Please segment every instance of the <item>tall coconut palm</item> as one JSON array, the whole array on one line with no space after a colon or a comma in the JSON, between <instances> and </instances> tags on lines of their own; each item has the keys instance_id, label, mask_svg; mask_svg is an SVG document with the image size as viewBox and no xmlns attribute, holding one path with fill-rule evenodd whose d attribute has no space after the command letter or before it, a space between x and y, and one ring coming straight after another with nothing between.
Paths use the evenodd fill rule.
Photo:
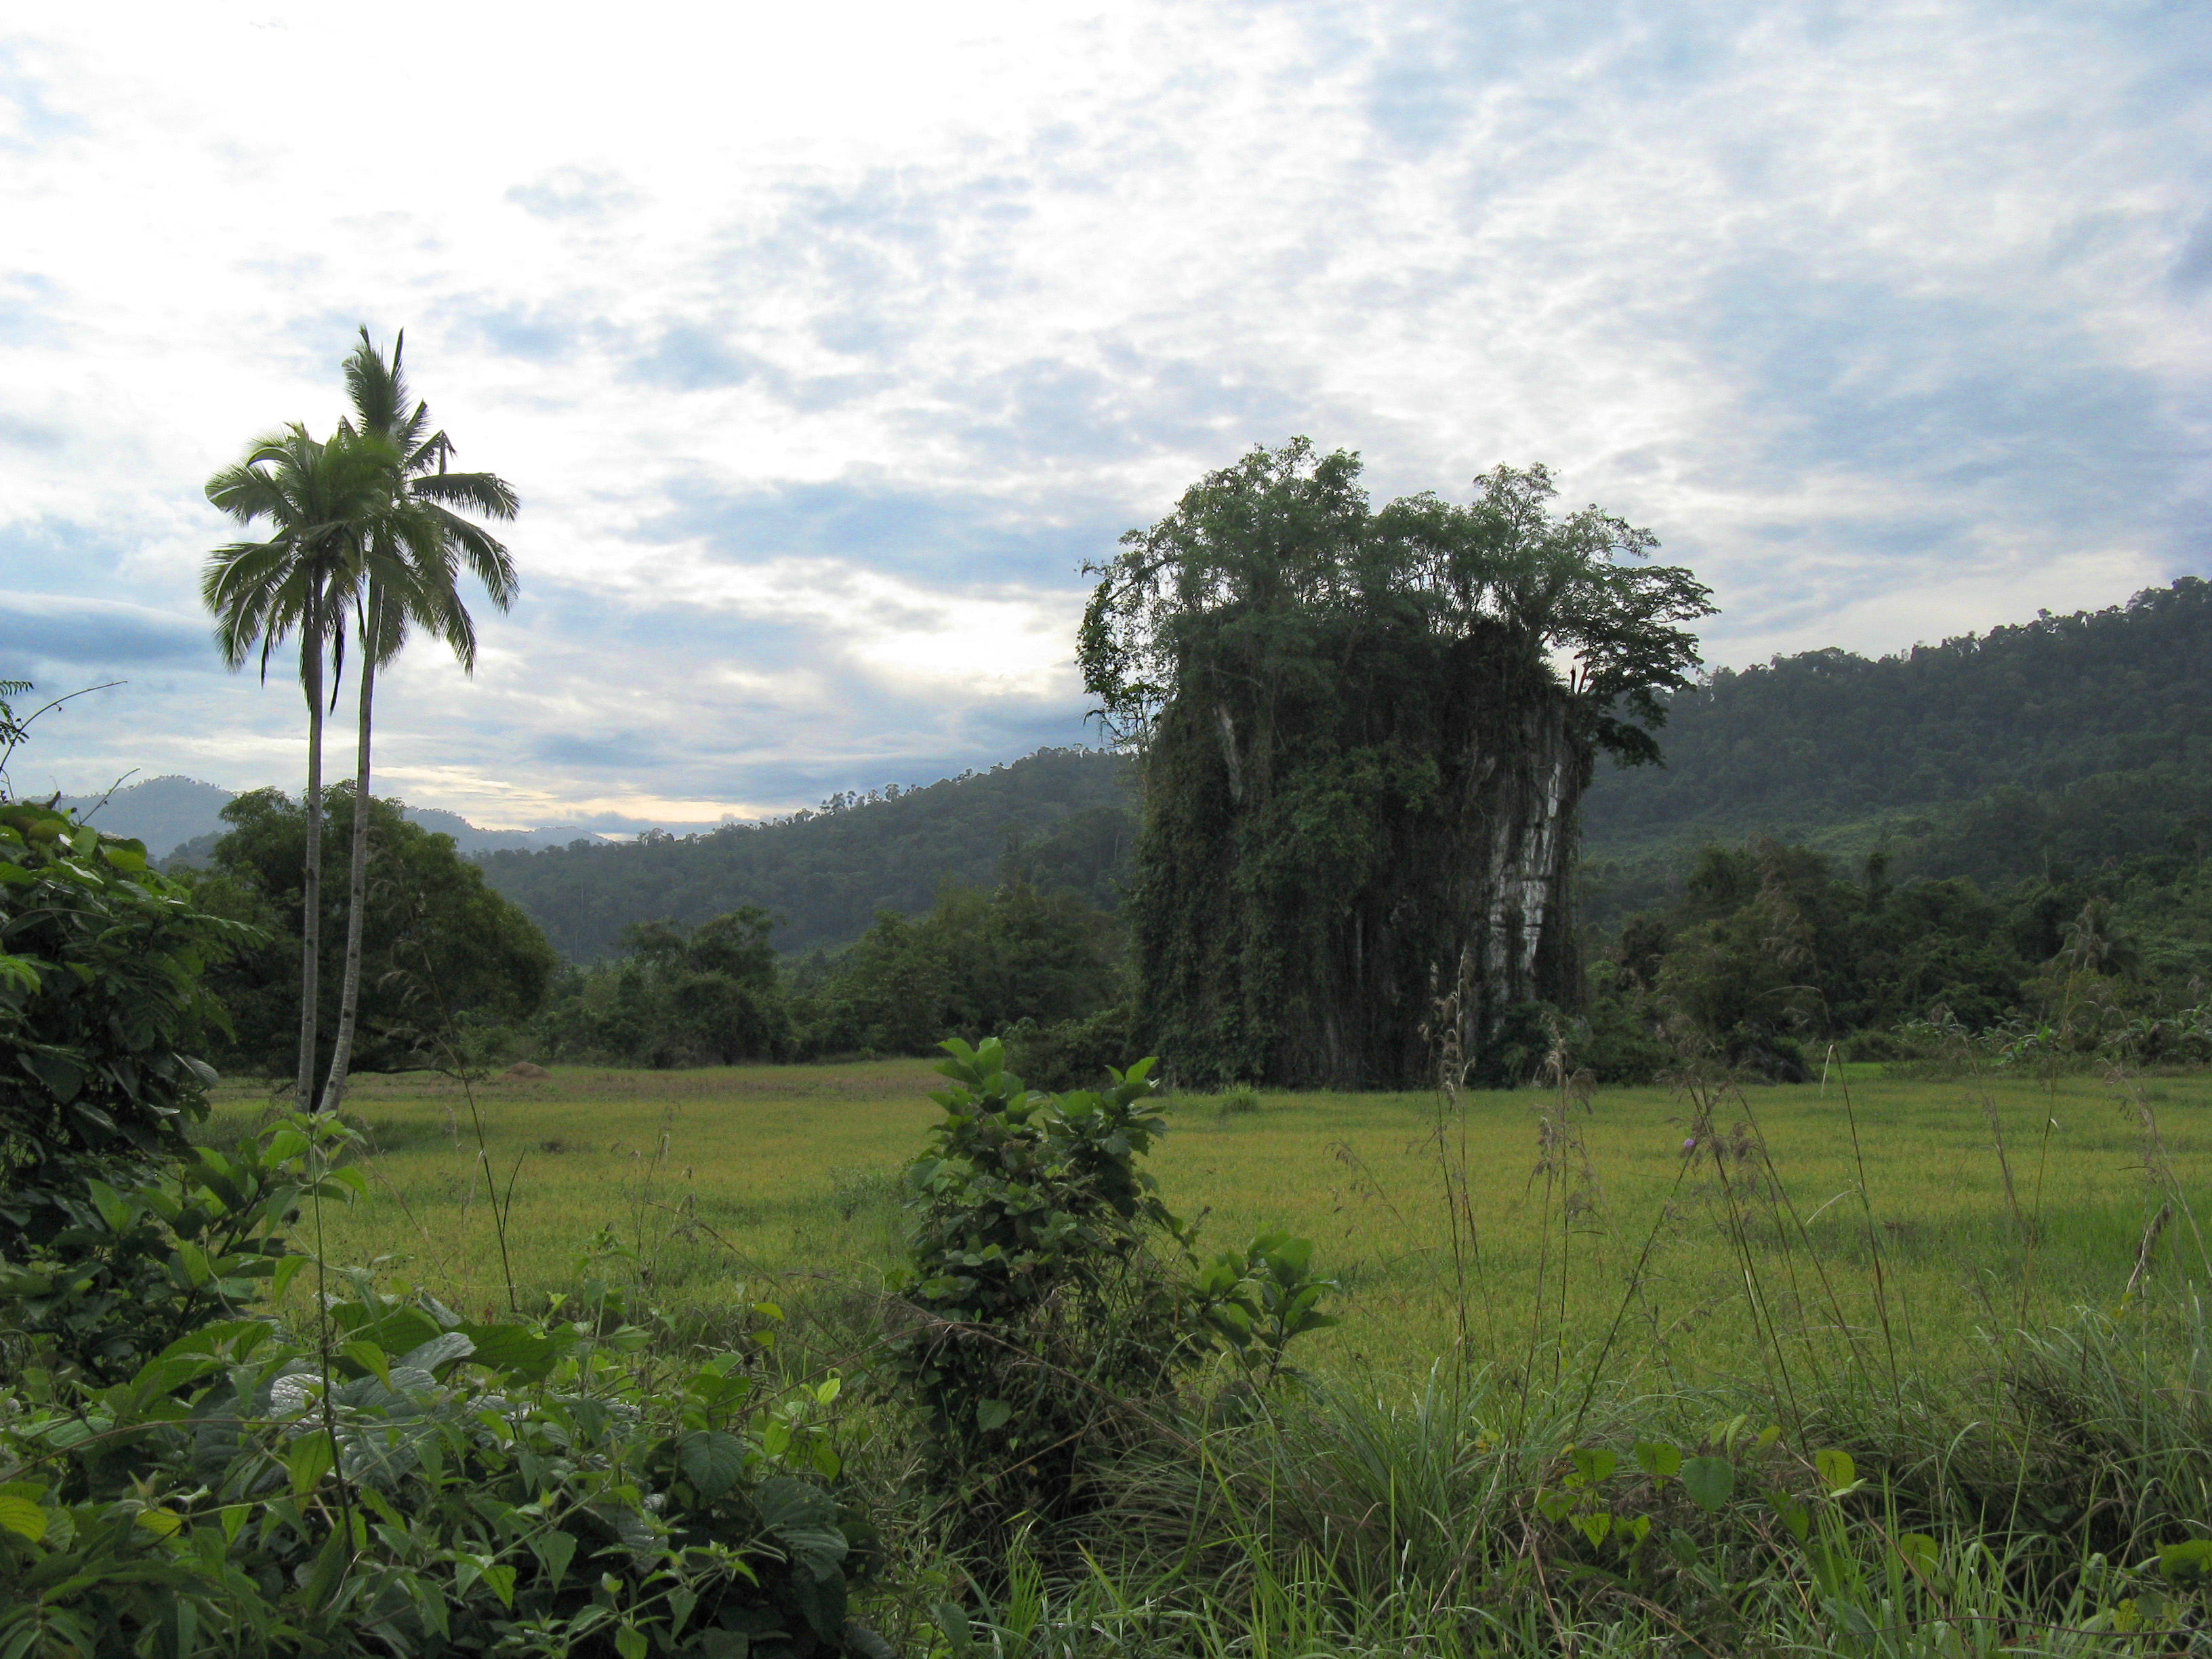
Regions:
<instances>
[{"instance_id":1,"label":"tall coconut palm","mask_svg":"<svg viewBox=\"0 0 2212 1659\"><path fill-rule=\"evenodd\" d=\"M426 403L410 400L403 374L404 330L396 338L388 361L364 328L343 368L353 412L341 429L385 443L394 459L387 482L390 508L367 544L352 599L360 628L359 708L347 933L337 1030L321 1107L334 1113L342 1103L356 1025L366 906L374 691L377 670L397 655L412 626L444 638L465 671L472 674L477 648L472 620L458 592L463 568L475 575L498 610L510 607L519 583L507 548L465 513L498 520L512 520L520 505L513 489L495 474L453 472L447 466L453 447L445 432L432 429Z\"/></svg>"},{"instance_id":2,"label":"tall coconut palm","mask_svg":"<svg viewBox=\"0 0 2212 1659\"><path fill-rule=\"evenodd\" d=\"M341 671L347 617L343 605L375 521L390 511L390 477L399 458L389 440L346 430L319 441L296 422L256 442L241 461L216 472L205 488L210 501L246 527L267 520L267 539L231 543L211 552L203 574L202 599L216 620L216 639L228 666L238 670L259 649L262 678L276 648L297 635L301 685L308 708L307 828L303 877L301 1045L295 1095L302 1111L312 1105L315 1069L321 900L320 861L323 802L321 755L325 671Z\"/></svg>"}]
</instances>

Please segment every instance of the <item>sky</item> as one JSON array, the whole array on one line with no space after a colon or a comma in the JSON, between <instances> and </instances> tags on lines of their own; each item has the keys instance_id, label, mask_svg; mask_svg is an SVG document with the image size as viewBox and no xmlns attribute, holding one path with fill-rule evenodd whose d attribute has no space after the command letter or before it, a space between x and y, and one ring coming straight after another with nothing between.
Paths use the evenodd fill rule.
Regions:
<instances>
[{"instance_id":1,"label":"sky","mask_svg":"<svg viewBox=\"0 0 2212 1659\"><path fill-rule=\"evenodd\" d=\"M16 789L95 790L125 770L298 788L306 715L295 680L224 672L196 597L203 559L235 532L204 500L207 476L286 420L329 428L356 330L406 331L406 367L465 465L501 472L524 501L508 537L523 585L509 614L476 604L483 647L472 678L422 641L379 684L378 788L495 827L702 823L787 811L842 789L921 781L1088 738L1072 641L1093 559L1208 471L1297 434L1362 453L1376 499L1428 489L1460 499L1497 463L1551 465L1563 492L1648 527L1717 592L1704 652L1717 665L1833 644L1878 653L2212 572L2212 9L2181 4L1881 3L1054 4L445 7L419 21L320 6L44 8L0 36L0 671L48 693L121 680L43 719L10 769Z\"/></svg>"}]
</instances>

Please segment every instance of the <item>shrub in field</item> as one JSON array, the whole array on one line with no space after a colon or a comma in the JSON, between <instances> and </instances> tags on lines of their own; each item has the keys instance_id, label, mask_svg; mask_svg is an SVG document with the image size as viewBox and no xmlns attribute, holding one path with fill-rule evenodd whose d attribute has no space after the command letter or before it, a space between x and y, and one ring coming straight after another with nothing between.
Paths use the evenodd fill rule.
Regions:
<instances>
[{"instance_id":1,"label":"shrub in field","mask_svg":"<svg viewBox=\"0 0 2212 1659\"><path fill-rule=\"evenodd\" d=\"M1085 1018L1042 1025L1029 1018L1015 1022L1001 1035L1009 1066L1037 1087L1056 1091L1096 1085L1105 1079L1110 1068L1130 1052L1133 1042L1130 1010L1125 1003L1104 1008Z\"/></svg>"},{"instance_id":2,"label":"shrub in field","mask_svg":"<svg viewBox=\"0 0 2212 1659\"><path fill-rule=\"evenodd\" d=\"M1330 1322L1315 1306L1328 1285L1310 1274L1310 1245L1275 1233L1188 1278L1192 1232L1169 1211L1139 1160L1166 1127L1151 1101L1150 1059L1111 1073L1109 1090L1048 1096L1007 1071L996 1040L973 1049L954 1039L939 1068L952 1085L932 1096L945 1114L907 1176L921 1207L902 1289L918 1319L903 1336L896 1372L925 1412L932 1478L957 1501L971 1534L987 1536L1025 1516L1049 1522L1083 1508L1085 1461L1170 1412L1173 1388L1223 1342L1254 1375L1272 1379L1291 1337Z\"/></svg>"}]
</instances>

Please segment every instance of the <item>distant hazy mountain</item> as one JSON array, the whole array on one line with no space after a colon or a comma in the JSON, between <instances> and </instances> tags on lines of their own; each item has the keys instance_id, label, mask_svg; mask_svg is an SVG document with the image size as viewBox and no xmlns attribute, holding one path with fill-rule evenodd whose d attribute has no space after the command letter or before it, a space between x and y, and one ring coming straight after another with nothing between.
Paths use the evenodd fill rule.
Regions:
<instances>
[{"instance_id":1,"label":"distant hazy mountain","mask_svg":"<svg viewBox=\"0 0 2212 1659\"><path fill-rule=\"evenodd\" d=\"M459 814L441 810L409 807L404 816L431 831L453 836L460 853L471 854L501 850L531 851L552 847L563 847L578 839L596 842L605 839L597 833L575 825L561 825L514 830L489 830L476 828Z\"/></svg>"},{"instance_id":2,"label":"distant hazy mountain","mask_svg":"<svg viewBox=\"0 0 2212 1659\"><path fill-rule=\"evenodd\" d=\"M90 821L106 832L140 839L158 860L176 853L194 865L203 863L216 839L228 829L219 816L234 792L179 775L163 775L117 789L103 801L99 795L62 797L59 806L92 814ZM519 830L488 830L477 828L458 814L442 810L410 807L404 816L434 831L451 836L463 854L562 847L576 840L599 841L599 834L571 824Z\"/></svg>"},{"instance_id":3,"label":"distant hazy mountain","mask_svg":"<svg viewBox=\"0 0 2212 1659\"><path fill-rule=\"evenodd\" d=\"M223 830L220 811L233 797L233 792L180 775L157 776L116 790L103 802L99 795L64 797L58 803L61 807L90 814L90 821L106 832L143 841L150 854L158 858L197 838Z\"/></svg>"}]
</instances>

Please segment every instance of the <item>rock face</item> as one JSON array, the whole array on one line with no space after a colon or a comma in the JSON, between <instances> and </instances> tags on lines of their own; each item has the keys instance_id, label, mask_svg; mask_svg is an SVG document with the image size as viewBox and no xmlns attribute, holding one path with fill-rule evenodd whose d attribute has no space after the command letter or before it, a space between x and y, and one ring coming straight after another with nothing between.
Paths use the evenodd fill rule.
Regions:
<instances>
[{"instance_id":1,"label":"rock face","mask_svg":"<svg viewBox=\"0 0 2212 1659\"><path fill-rule=\"evenodd\" d=\"M1154 729L1131 915L1141 1028L1189 1076L1345 1088L1419 1087L1431 1072L1430 1025L1438 995L1463 977L1462 1047L1480 1064L1502 1047L1531 1041L1535 1003L1572 1007L1581 994L1566 888L1578 803L1592 771L1593 747L1577 733L1572 696L1540 664L1481 639L1432 641L1409 663L1403 640L1363 665L1353 645L1332 696L1307 703L1279 696L1264 710L1230 696L1170 704Z\"/></svg>"}]
</instances>

